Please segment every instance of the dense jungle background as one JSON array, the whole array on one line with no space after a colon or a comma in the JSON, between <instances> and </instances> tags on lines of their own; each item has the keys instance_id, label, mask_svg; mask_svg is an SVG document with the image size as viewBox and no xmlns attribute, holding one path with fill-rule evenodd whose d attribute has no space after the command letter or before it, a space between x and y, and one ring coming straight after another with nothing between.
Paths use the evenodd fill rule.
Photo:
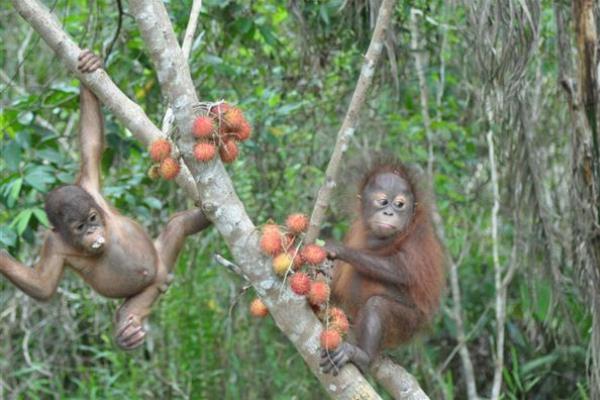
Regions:
<instances>
[{"instance_id":1,"label":"dense jungle background","mask_svg":"<svg viewBox=\"0 0 600 400\"><path fill-rule=\"evenodd\" d=\"M449 254L447 291L436 322L420 339L390 355L413 374L432 399L460 399L491 396L494 379L502 378L501 399L577 399L600 398L593 356L600 358L600 321L593 322L593 312L599 313L600 270L591 258L593 240L580 242L578 234L598 228L598 222L582 217L573 194L577 164L573 99L578 63L574 9L570 1L398 1L381 61L345 160L344 172L384 150L431 173L442 237ZM29 298L0 276L0 399L114 399L322 399L327 394L271 318L253 319L247 311L254 294L244 281L212 260L215 252L229 258L228 247L213 228L189 239L178 262L175 281L153 310L150 336L141 351L119 352L112 340L112 318L119 303L96 296L74 273L67 273L56 296L46 304ZM368 45L378 9L379 0L289 1L264 0L249 2L205 0L188 64L201 100L225 99L240 106L253 124L253 137L242 145L241 156L227 168L249 215L258 226L270 218L282 222L290 212L310 213ZM48 222L43 209L44 194L58 185L73 182L78 166L79 84L7 0L0 5L0 103L1 109L0 246L29 265L35 261ZM88 47L105 57L107 73L159 126L167 107L127 2L103 0L44 0L80 47ZM102 162L104 194L118 208L156 235L171 214L193 206L174 183L148 179L148 151L104 108L107 144ZM342 239L348 225L346 193L335 197L321 236ZM182 35L188 21L191 1L166 2L177 33Z\"/></svg>"}]
</instances>

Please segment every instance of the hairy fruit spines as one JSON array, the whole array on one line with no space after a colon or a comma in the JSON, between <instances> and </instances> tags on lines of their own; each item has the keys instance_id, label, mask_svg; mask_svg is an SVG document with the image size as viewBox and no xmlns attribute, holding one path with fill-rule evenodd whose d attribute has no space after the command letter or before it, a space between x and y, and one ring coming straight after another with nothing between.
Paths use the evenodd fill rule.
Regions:
<instances>
[{"instance_id":1,"label":"hairy fruit spines","mask_svg":"<svg viewBox=\"0 0 600 400\"><path fill-rule=\"evenodd\" d=\"M320 337L320 341L321 347L325 350L330 351L336 349L341 343L342 339L340 334L336 330L330 329L326 329L321 333Z\"/></svg>"},{"instance_id":2,"label":"hairy fruit spines","mask_svg":"<svg viewBox=\"0 0 600 400\"><path fill-rule=\"evenodd\" d=\"M296 272L290 279L290 286L293 292L299 295L305 295L310 292L311 282L310 277L306 273L302 272Z\"/></svg>"},{"instance_id":3,"label":"hairy fruit spines","mask_svg":"<svg viewBox=\"0 0 600 400\"><path fill-rule=\"evenodd\" d=\"M318 306L325 303L329 300L330 294L330 290L329 286L326 282L320 281L314 281L311 285L308 297L309 301L312 305Z\"/></svg>"},{"instance_id":4,"label":"hairy fruit spines","mask_svg":"<svg viewBox=\"0 0 600 400\"><path fill-rule=\"evenodd\" d=\"M342 335L348 332L349 328L349 322L347 317L343 310L336 307L332 307L329 312L329 327L337 331Z\"/></svg>"},{"instance_id":5,"label":"hairy fruit spines","mask_svg":"<svg viewBox=\"0 0 600 400\"><path fill-rule=\"evenodd\" d=\"M289 231L293 234L298 234L306 231L309 222L307 216L303 214L299 213L295 213L288 216L286 220L286 225Z\"/></svg>"},{"instance_id":6,"label":"hairy fruit spines","mask_svg":"<svg viewBox=\"0 0 600 400\"><path fill-rule=\"evenodd\" d=\"M227 128L233 131L238 131L241 127L245 120L242 112L239 108L235 107L230 107L223 115L223 121Z\"/></svg>"},{"instance_id":7,"label":"hairy fruit spines","mask_svg":"<svg viewBox=\"0 0 600 400\"><path fill-rule=\"evenodd\" d=\"M153 161L157 162L161 162L170 155L171 151L171 145L169 141L165 139L158 139L153 141L150 147L150 155Z\"/></svg>"},{"instance_id":8,"label":"hairy fruit spines","mask_svg":"<svg viewBox=\"0 0 600 400\"><path fill-rule=\"evenodd\" d=\"M223 142L222 148L220 146L219 153L221 158L224 163L231 163L236 159L239 152L237 145L234 140L227 140Z\"/></svg>"},{"instance_id":9,"label":"hairy fruit spines","mask_svg":"<svg viewBox=\"0 0 600 400\"><path fill-rule=\"evenodd\" d=\"M272 224L268 224L263 227L263 233L260 240L260 247L263 252L272 256L277 254L283 251L282 235L279 229L276 225Z\"/></svg>"},{"instance_id":10,"label":"hairy fruit spines","mask_svg":"<svg viewBox=\"0 0 600 400\"><path fill-rule=\"evenodd\" d=\"M269 312L267 307L266 306L260 298L256 298L251 302L250 307L250 314L256 317L263 317L267 316Z\"/></svg>"},{"instance_id":11,"label":"hairy fruit spines","mask_svg":"<svg viewBox=\"0 0 600 400\"><path fill-rule=\"evenodd\" d=\"M171 180L175 178L179 174L180 170L180 166L177 160L176 160L171 157L166 157L161 163L159 168L160 174L163 178L167 180Z\"/></svg>"},{"instance_id":12,"label":"hairy fruit spines","mask_svg":"<svg viewBox=\"0 0 600 400\"><path fill-rule=\"evenodd\" d=\"M243 141L249 139L251 135L252 129L251 125L246 121L243 121L243 122L237 130L235 134L238 140Z\"/></svg>"},{"instance_id":13,"label":"hairy fruit spines","mask_svg":"<svg viewBox=\"0 0 600 400\"><path fill-rule=\"evenodd\" d=\"M208 116L200 116L195 119L193 126L192 131L194 137L202 139L203 138L207 138L211 136L215 127L214 124L213 119Z\"/></svg>"},{"instance_id":14,"label":"hairy fruit spines","mask_svg":"<svg viewBox=\"0 0 600 400\"><path fill-rule=\"evenodd\" d=\"M309 244L304 246L301 252L303 260L307 263L313 265L319 265L325 260L326 256L326 252L323 247L315 244Z\"/></svg>"},{"instance_id":15,"label":"hairy fruit spines","mask_svg":"<svg viewBox=\"0 0 600 400\"><path fill-rule=\"evenodd\" d=\"M210 142L198 142L194 147L193 153L197 161L203 162L207 162L211 160L215 157L217 150L216 146Z\"/></svg>"}]
</instances>

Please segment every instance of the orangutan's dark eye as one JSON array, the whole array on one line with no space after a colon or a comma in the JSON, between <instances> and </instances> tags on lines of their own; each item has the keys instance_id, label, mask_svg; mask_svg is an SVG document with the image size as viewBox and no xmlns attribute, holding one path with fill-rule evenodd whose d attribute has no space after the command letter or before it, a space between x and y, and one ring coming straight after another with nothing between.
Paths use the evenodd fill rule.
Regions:
<instances>
[{"instance_id":1,"label":"orangutan's dark eye","mask_svg":"<svg viewBox=\"0 0 600 400\"><path fill-rule=\"evenodd\" d=\"M405 204L404 202L400 201L396 201L394 204L396 208L400 209L404 208Z\"/></svg>"},{"instance_id":2,"label":"orangutan's dark eye","mask_svg":"<svg viewBox=\"0 0 600 400\"><path fill-rule=\"evenodd\" d=\"M83 230L85 226L85 224L81 223L83 224L78 225L76 228L78 232L84 231Z\"/></svg>"}]
</instances>

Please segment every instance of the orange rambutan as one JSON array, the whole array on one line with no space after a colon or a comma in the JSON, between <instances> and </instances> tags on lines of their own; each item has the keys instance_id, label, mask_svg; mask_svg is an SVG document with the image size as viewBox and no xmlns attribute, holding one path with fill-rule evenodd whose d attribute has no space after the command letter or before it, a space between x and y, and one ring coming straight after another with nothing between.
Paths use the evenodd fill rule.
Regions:
<instances>
[{"instance_id":1,"label":"orange rambutan","mask_svg":"<svg viewBox=\"0 0 600 400\"><path fill-rule=\"evenodd\" d=\"M194 156L197 160L201 162L205 162L209 161L215 157L217 149L214 143L208 142L200 142L195 145L193 150Z\"/></svg>"},{"instance_id":2,"label":"orange rambutan","mask_svg":"<svg viewBox=\"0 0 600 400\"><path fill-rule=\"evenodd\" d=\"M340 334L336 330L330 329L326 329L321 333L320 338L321 347L326 350L329 351L336 349L341 343L342 339Z\"/></svg>"},{"instance_id":3,"label":"orange rambutan","mask_svg":"<svg viewBox=\"0 0 600 400\"><path fill-rule=\"evenodd\" d=\"M160 174L163 178L167 180L171 180L175 178L179 174L180 170L180 166L177 160L176 160L171 157L166 157L161 163L159 169Z\"/></svg>"},{"instance_id":4,"label":"orange rambutan","mask_svg":"<svg viewBox=\"0 0 600 400\"><path fill-rule=\"evenodd\" d=\"M256 298L251 302L250 307L250 314L256 317L264 317L268 315L268 309L261 299L260 298Z\"/></svg>"},{"instance_id":5,"label":"orange rambutan","mask_svg":"<svg viewBox=\"0 0 600 400\"><path fill-rule=\"evenodd\" d=\"M330 290L329 285L325 282L319 281L312 282L308 296L310 303L314 305L320 305L326 303L329 299L330 294Z\"/></svg>"},{"instance_id":6,"label":"orange rambutan","mask_svg":"<svg viewBox=\"0 0 600 400\"><path fill-rule=\"evenodd\" d=\"M153 141L150 147L150 155L153 161L157 162L161 162L170 155L171 151L171 145L169 141L165 139L158 139Z\"/></svg>"},{"instance_id":7,"label":"orange rambutan","mask_svg":"<svg viewBox=\"0 0 600 400\"><path fill-rule=\"evenodd\" d=\"M272 224L268 224L263 227L263 233L260 240L260 246L263 252L270 255L275 255L283 251L282 235L279 229L276 225Z\"/></svg>"},{"instance_id":8,"label":"orange rambutan","mask_svg":"<svg viewBox=\"0 0 600 400\"><path fill-rule=\"evenodd\" d=\"M246 121L242 112L239 108L235 107L230 107L223 115L223 121L230 131L237 131L241 128L242 124Z\"/></svg>"},{"instance_id":9,"label":"orange rambutan","mask_svg":"<svg viewBox=\"0 0 600 400\"><path fill-rule=\"evenodd\" d=\"M214 129L214 123L212 118L208 116L200 116L195 119L192 130L193 136L197 138L206 138L210 137Z\"/></svg>"},{"instance_id":10,"label":"orange rambutan","mask_svg":"<svg viewBox=\"0 0 600 400\"><path fill-rule=\"evenodd\" d=\"M286 225L289 231L294 234L298 234L304 232L308 227L309 220L307 216L303 214L299 213L295 213L289 215L286 220Z\"/></svg>"},{"instance_id":11,"label":"orange rambutan","mask_svg":"<svg viewBox=\"0 0 600 400\"><path fill-rule=\"evenodd\" d=\"M296 272L290 279L290 286L293 292L299 295L305 295L309 293L311 285L311 279L306 273L302 272Z\"/></svg>"},{"instance_id":12,"label":"orange rambutan","mask_svg":"<svg viewBox=\"0 0 600 400\"><path fill-rule=\"evenodd\" d=\"M330 321L329 326L332 329L337 330L340 334L344 334L348 332L349 328L349 322L347 317L343 310L336 307L332 307L329 312Z\"/></svg>"},{"instance_id":13,"label":"orange rambutan","mask_svg":"<svg viewBox=\"0 0 600 400\"><path fill-rule=\"evenodd\" d=\"M243 141L249 139L251 135L252 129L251 125L250 125L245 119L238 128L235 133L236 136L238 140Z\"/></svg>"},{"instance_id":14,"label":"orange rambutan","mask_svg":"<svg viewBox=\"0 0 600 400\"><path fill-rule=\"evenodd\" d=\"M239 152L237 145L234 140L225 140L221 148L220 146L219 153L221 158L224 163L230 163L234 161L237 157Z\"/></svg>"},{"instance_id":15,"label":"orange rambutan","mask_svg":"<svg viewBox=\"0 0 600 400\"><path fill-rule=\"evenodd\" d=\"M313 265L319 265L325 260L326 256L326 252L323 247L315 244L308 244L302 248L301 252L303 260L307 263Z\"/></svg>"}]
</instances>

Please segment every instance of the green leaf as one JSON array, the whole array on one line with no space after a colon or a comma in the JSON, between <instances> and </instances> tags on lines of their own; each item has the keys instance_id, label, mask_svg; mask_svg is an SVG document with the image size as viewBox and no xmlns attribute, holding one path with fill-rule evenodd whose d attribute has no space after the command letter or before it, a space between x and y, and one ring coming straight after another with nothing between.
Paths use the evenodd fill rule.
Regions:
<instances>
[{"instance_id":1,"label":"green leaf","mask_svg":"<svg viewBox=\"0 0 600 400\"><path fill-rule=\"evenodd\" d=\"M35 166L25 177L25 182L31 186L38 191L43 192L47 191L47 185L51 183L55 182L55 177L53 174L53 170L46 166Z\"/></svg>"},{"instance_id":2,"label":"green leaf","mask_svg":"<svg viewBox=\"0 0 600 400\"><path fill-rule=\"evenodd\" d=\"M2 152L2 156L9 170L14 171L18 170L21 159L21 149L16 141L10 141L7 145L2 147L1 152Z\"/></svg>"},{"instance_id":3,"label":"green leaf","mask_svg":"<svg viewBox=\"0 0 600 400\"><path fill-rule=\"evenodd\" d=\"M162 207L162 202L158 199L154 197L148 197L144 199L144 203L150 208L155 209L161 209Z\"/></svg>"},{"instance_id":4,"label":"green leaf","mask_svg":"<svg viewBox=\"0 0 600 400\"><path fill-rule=\"evenodd\" d=\"M10 189L8 193L7 200L7 207L12 208L16 202L19 196L21 188L22 188L23 178L18 177L15 181L13 181L10 185Z\"/></svg>"},{"instance_id":5,"label":"green leaf","mask_svg":"<svg viewBox=\"0 0 600 400\"><path fill-rule=\"evenodd\" d=\"M22 211L17 215L13 221L10 226L15 228L18 235L22 235L26 228L34 212L30 209L27 209Z\"/></svg>"},{"instance_id":6,"label":"green leaf","mask_svg":"<svg viewBox=\"0 0 600 400\"><path fill-rule=\"evenodd\" d=\"M45 211L39 208L33 208L32 211L36 218L40 223L46 227L50 227L50 223L49 222L46 214Z\"/></svg>"}]
</instances>

